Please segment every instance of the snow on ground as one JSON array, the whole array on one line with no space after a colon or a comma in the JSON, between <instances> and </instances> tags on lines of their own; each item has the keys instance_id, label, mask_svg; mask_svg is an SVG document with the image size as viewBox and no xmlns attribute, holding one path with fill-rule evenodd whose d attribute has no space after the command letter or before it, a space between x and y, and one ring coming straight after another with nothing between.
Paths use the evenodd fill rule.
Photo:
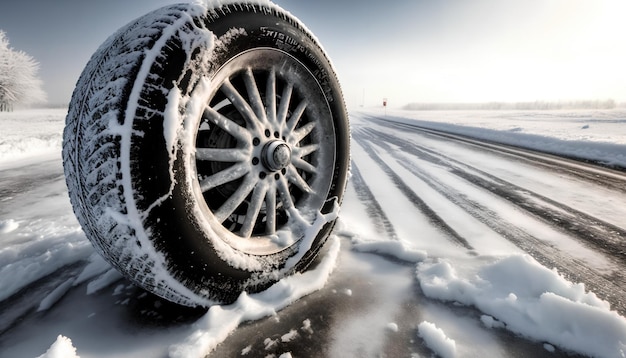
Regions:
<instances>
[{"instance_id":1,"label":"snow on ground","mask_svg":"<svg viewBox=\"0 0 626 358\"><path fill-rule=\"evenodd\" d=\"M62 133L65 122L65 117L67 113L67 108L61 108L57 109L41 109L19 110L12 112L0 112L0 169L10 164L18 163L22 160L39 155L46 155L55 154L61 157Z\"/></svg>"},{"instance_id":2,"label":"snow on ground","mask_svg":"<svg viewBox=\"0 0 626 358\"><path fill-rule=\"evenodd\" d=\"M177 344L170 347L170 356L174 358L203 357L222 341L244 321L256 320L268 316L275 315L277 311L283 308L304 296L323 288L334 268L339 251L340 244L338 237L332 237L330 251L321 264L314 269L303 273L284 278L263 292L249 295L243 292L235 303L226 306L216 305L211 307L205 315L193 325L190 333L183 343ZM281 338L289 341L289 333Z\"/></svg>"},{"instance_id":3,"label":"snow on ground","mask_svg":"<svg viewBox=\"0 0 626 358\"><path fill-rule=\"evenodd\" d=\"M433 351L443 358L452 358L456 356L456 343L445 335L445 332L432 323L431 322L423 321L418 326L419 335L425 340L426 345L430 347Z\"/></svg>"},{"instance_id":4,"label":"snow on ground","mask_svg":"<svg viewBox=\"0 0 626 358\"><path fill-rule=\"evenodd\" d=\"M566 350L597 357L626 357L626 319L610 309L610 305L586 290L583 284L569 282L557 272L544 267L528 255L522 254L481 256L477 259L464 259L453 254L442 254L440 250L422 250L421 246L406 242L407 233L400 233L397 241L380 241L375 229L361 223L367 220L367 215L345 203L343 217L347 226L355 229L354 249L388 255L417 263L416 277L424 294L431 298L477 308L484 313L481 320L488 329L503 328L532 340L548 342L543 348L552 352L555 345ZM485 140L626 167L626 110L560 111L412 111L389 110L386 117L398 122L416 124L420 126ZM455 344L442 329L429 322L419 324L420 334L430 348L441 356L456 356ZM383 206L399 207L403 203L384 204L395 196L383 194L393 189L375 181L368 186ZM358 145L353 145L355 161L371 175L378 170L374 165L368 165ZM369 110L353 115L353 122L359 123L362 117L373 116L384 117L382 110ZM386 157L383 149L378 153L389 166L394 161ZM429 257L435 253L441 257Z\"/></svg>"},{"instance_id":5,"label":"snow on ground","mask_svg":"<svg viewBox=\"0 0 626 358\"><path fill-rule=\"evenodd\" d=\"M61 335L59 335L57 339L51 346L48 351L42 355L36 358L80 358L76 354L76 348L72 344L71 339L68 338Z\"/></svg>"},{"instance_id":6,"label":"snow on ground","mask_svg":"<svg viewBox=\"0 0 626 358\"><path fill-rule=\"evenodd\" d=\"M559 155L596 161L611 165L626 167L626 108L605 110L525 110L441 111L424 111L390 110L386 112L387 118L420 125L424 127L491 141L537 150ZM385 112L379 108L362 111L368 115L384 116Z\"/></svg>"},{"instance_id":7,"label":"snow on ground","mask_svg":"<svg viewBox=\"0 0 626 358\"><path fill-rule=\"evenodd\" d=\"M621 357L626 353L626 319L611 311L608 303L599 299L592 293L586 292L583 284L574 284L566 280L556 272L546 268L527 255L513 255L490 264L478 267L478 273L467 269L461 274L445 260L420 263L417 269L417 277L424 294L429 297L476 307L491 317L483 316L482 321L489 327L502 326L509 330L538 341L546 341L569 350L597 357Z\"/></svg>"},{"instance_id":8,"label":"snow on ground","mask_svg":"<svg viewBox=\"0 0 626 358\"><path fill-rule=\"evenodd\" d=\"M352 249L356 252L369 252L415 264L415 278L425 296L433 299L476 308L482 312L479 323L484 330L506 329L535 341L544 342L545 351L554 351L555 347L596 357L624 357L626 353L626 319L611 310L609 304L599 299L581 284L569 282L557 272L544 267L526 255L497 255L477 257L434 257L432 252L407 241L405 232L395 239L376 234L363 207L356 203L354 190L350 186L341 214L340 234L351 238ZM0 301L59 267L81 261L90 263L73 278L64 279L40 301L38 311L48 311L63 298L71 288L88 281L88 295L118 281L119 277L92 251L72 215L67 198L46 198L46 192L40 198L11 209L0 206ZM626 111L540 112L419 112L391 111L387 114L400 120L480 138L534 148L551 148L555 152L626 166ZM262 293L242 296L232 305L213 307L184 333L177 331L175 337L184 337L169 346L170 356L199 357L209 352L244 321L258 319L273 314L299 298L323 287L334 267L339 249L339 239L333 238L329 255L315 270L283 280ZM54 157L60 160L61 139L65 109L0 112L0 169L11 168L26 160ZM431 309L424 319L414 322L419 329L419 336L432 351L443 357L463 356L463 343L468 335L473 339L483 339L479 330L456 329L449 323L448 314ZM337 339L330 351L339 354L346 351L346 342L356 341L364 328L371 329L374 319L382 331L397 335L398 328L392 311L382 306L363 326L365 317L344 321L336 328ZM57 337L41 357L79 357L81 352L79 341L56 332ZM356 258L340 261L339 265L372 265L379 261L360 258L361 263L355 264ZM378 292L384 302L396 302L396 291ZM390 288L404 285L411 280L390 283ZM374 353L382 342L370 342ZM353 291L347 287L342 293L351 298ZM13 198L0 197L1 206ZM283 336L288 341L294 336L290 331ZM151 350L137 349L139 356ZM55 213L53 217L44 217L46 211ZM461 327L476 324L456 322ZM380 267L378 273L383 274L389 269ZM371 110L368 114L381 114Z\"/></svg>"}]
</instances>

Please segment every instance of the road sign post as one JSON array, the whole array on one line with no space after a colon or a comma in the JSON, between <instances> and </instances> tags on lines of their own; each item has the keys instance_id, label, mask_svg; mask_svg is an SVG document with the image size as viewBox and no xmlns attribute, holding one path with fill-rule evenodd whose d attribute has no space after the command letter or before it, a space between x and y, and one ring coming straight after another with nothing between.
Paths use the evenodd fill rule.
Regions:
<instances>
[{"instance_id":1,"label":"road sign post","mask_svg":"<svg viewBox=\"0 0 626 358\"><path fill-rule=\"evenodd\" d=\"M383 98L383 105L385 113L385 118L386 116L386 114L387 100L388 102L387 98Z\"/></svg>"}]
</instances>

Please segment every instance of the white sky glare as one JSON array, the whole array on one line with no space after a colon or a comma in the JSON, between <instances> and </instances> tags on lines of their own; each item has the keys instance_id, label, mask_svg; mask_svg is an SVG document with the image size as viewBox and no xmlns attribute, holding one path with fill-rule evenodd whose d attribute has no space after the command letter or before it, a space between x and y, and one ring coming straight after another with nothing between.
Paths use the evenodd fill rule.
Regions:
<instances>
[{"instance_id":1,"label":"white sky glare","mask_svg":"<svg viewBox=\"0 0 626 358\"><path fill-rule=\"evenodd\" d=\"M401 0L373 2L330 0L309 1L297 0L276 0L275 2L299 18L313 31L329 54L337 70L349 107L381 105L383 96L389 98L389 105L393 107L412 102L462 102L609 99L626 102L626 22L622 19L626 11L626 2L619 0L463 0ZM0 4L0 28L6 32L13 48L26 51L41 63L41 74L50 103L68 103L76 80L90 56L105 38L130 20L159 7L177 1L155 0L88 2L77 0L24 0Z\"/></svg>"},{"instance_id":2,"label":"white sky glare","mask_svg":"<svg viewBox=\"0 0 626 358\"><path fill-rule=\"evenodd\" d=\"M623 43L626 32L626 22L621 18L626 12L626 1L533 0L520 1L506 0L470 0L466 1L396 1L387 3L359 21L347 11L342 15L351 20L342 27L354 37L361 35L359 39L351 40L342 36L344 42L326 41L324 25L310 19L310 27L318 33L335 62L350 105L381 105L383 97L388 97L390 104L398 106L410 102L469 102L602 99L626 100L626 47ZM360 30L349 29L354 26Z\"/></svg>"}]
</instances>

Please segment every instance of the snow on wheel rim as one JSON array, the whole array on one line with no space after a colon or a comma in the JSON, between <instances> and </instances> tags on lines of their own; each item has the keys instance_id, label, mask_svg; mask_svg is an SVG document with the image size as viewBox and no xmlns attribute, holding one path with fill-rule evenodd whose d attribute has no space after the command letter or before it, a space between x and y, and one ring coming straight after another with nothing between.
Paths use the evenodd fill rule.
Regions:
<instances>
[{"instance_id":1,"label":"snow on wheel rim","mask_svg":"<svg viewBox=\"0 0 626 358\"><path fill-rule=\"evenodd\" d=\"M330 107L319 84L311 72L294 57L280 50L269 48L257 48L242 53L231 59L218 70L211 81L211 89L195 133L195 160L195 196L213 230L232 247L250 254L263 255L281 251L299 240L325 203L332 184L336 153L334 125Z\"/></svg>"}]
</instances>

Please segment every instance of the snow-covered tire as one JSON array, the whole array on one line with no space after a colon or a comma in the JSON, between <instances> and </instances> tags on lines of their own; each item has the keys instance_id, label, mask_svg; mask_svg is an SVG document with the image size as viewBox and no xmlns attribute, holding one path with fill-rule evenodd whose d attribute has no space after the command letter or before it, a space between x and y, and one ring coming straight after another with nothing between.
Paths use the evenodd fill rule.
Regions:
<instances>
[{"instance_id":1,"label":"snow-covered tire","mask_svg":"<svg viewBox=\"0 0 626 358\"><path fill-rule=\"evenodd\" d=\"M187 306L203 306L234 300L242 291L256 292L297 271L303 270L313 261L332 230L347 181L349 162L349 124L340 88L331 63L314 37L291 15L271 3L255 2L248 3L182 4L163 7L132 22L110 37L90 59L77 83L68 112L64 134L63 157L67 184L74 211L88 239L106 260L136 284L168 300Z\"/></svg>"}]
</instances>

